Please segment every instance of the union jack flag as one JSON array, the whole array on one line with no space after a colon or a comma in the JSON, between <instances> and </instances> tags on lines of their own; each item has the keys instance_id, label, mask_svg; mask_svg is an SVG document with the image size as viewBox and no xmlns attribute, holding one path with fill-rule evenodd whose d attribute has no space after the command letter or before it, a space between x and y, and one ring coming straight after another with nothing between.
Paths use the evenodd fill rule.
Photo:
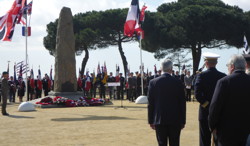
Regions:
<instances>
[{"instance_id":1,"label":"union jack flag","mask_svg":"<svg viewBox=\"0 0 250 146\"><path fill-rule=\"evenodd\" d=\"M32 11L32 7L33 1L31 1L28 5L24 6L22 10L23 14L26 14L26 11L28 15L31 15Z\"/></svg>"},{"instance_id":2,"label":"union jack flag","mask_svg":"<svg viewBox=\"0 0 250 146\"><path fill-rule=\"evenodd\" d=\"M11 8L4 16L0 17L0 40L5 41L11 41L12 37L14 33L15 24L17 23L18 19L20 16L20 11L24 6L24 2L27 0L15 0Z\"/></svg>"},{"instance_id":3,"label":"union jack flag","mask_svg":"<svg viewBox=\"0 0 250 146\"><path fill-rule=\"evenodd\" d=\"M24 7L20 10L19 15L19 17L17 23L18 24L23 23L21 24L26 25L26 23L27 15L31 15L32 10L32 6L33 2L32 0L27 6L26 1L26 0L25 1Z\"/></svg>"}]
</instances>

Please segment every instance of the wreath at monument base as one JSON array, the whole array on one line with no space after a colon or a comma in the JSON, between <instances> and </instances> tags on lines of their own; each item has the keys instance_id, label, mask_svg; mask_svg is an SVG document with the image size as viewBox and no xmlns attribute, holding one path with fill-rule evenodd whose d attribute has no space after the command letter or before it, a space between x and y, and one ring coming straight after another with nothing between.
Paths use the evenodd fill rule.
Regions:
<instances>
[{"instance_id":1,"label":"wreath at monument base","mask_svg":"<svg viewBox=\"0 0 250 146\"><path fill-rule=\"evenodd\" d=\"M41 99L41 101L40 102L36 102L36 104L47 105L53 105L51 104L65 107L69 107L86 106L97 106L104 105L106 103L110 103L109 99L105 99L93 98L81 97L77 100L73 100L63 97L57 96L53 98L52 97L48 97Z\"/></svg>"}]
</instances>

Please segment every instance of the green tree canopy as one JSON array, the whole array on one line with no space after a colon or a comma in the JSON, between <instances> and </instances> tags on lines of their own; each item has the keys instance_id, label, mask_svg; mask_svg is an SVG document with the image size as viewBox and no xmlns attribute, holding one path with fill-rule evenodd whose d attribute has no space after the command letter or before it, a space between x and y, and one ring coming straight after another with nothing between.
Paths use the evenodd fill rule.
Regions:
<instances>
[{"instance_id":1,"label":"green tree canopy","mask_svg":"<svg viewBox=\"0 0 250 146\"><path fill-rule=\"evenodd\" d=\"M127 61L122 48L122 43L132 41L136 41L135 37L130 38L126 36L124 36L123 32L123 28L127 15L128 9L110 9L112 10L100 11L99 12L95 11L75 14L73 18L74 24L74 30L76 41L76 54L78 55L85 51L85 56L82 63L82 71L83 73L88 59L88 49L106 48L110 46L117 46L121 56L123 62L125 75L127 71ZM45 48L49 51L51 55L54 55L56 43L56 34L58 19L54 22L50 22L47 26L47 35L44 39L44 44Z\"/></svg>"},{"instance_id":2,"label":"green tree canopy","mask_svg":"<svg viewBox=\"0 0 250 146\"><path fill-rule=\"evenodd\" d=\"M191 49L193 60L193 73L198 69L202 51L202 48L218 48L224 46L228 47L231 46L238 47L242 47L243 34L246 29L246 24L245 17L243 11L239 8L235 6L230 6L225 4L219 0L179 0L178 2L166 3L158 7L156 14L152 14L152 18L145 20L145 32L144 49L149 51L154 52L158 50L175 49ZM148 48L152 46L156 46L153 48ZM152 31L151 28L155 28ZM153 34L154 38L151 38Z\"/></svg>"}]
</instances>

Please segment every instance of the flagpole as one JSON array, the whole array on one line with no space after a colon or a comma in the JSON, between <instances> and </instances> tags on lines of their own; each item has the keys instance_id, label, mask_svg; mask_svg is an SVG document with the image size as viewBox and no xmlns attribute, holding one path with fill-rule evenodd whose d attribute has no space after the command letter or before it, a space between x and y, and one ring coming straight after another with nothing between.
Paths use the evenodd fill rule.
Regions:
<instances>
[{"instance_id":1,"label":"flagpole","mask_svg":"<svg viewBox=\"0 0 250 146\"><path fill-rule=\"evenodd\" d=\"M25 32L25 57L26 71L26 92L27 102L28 100L28 81L27 74L28 70L27 61L28 57L27 59L28 54L27 51L28 51L27 44L28 40L28 36L27 23L28 23L27 16L27 9L26 11L26 15L25 13L26 17Z\"/></svg>"},{"instance_id":2,"label":"flagpole","mask_svg":"<svg viewBox=\"0 0 250 146\"><path fill-rule=\"evenodd\" d=\"M144 76L143 69L142 56L142 44L141 46L142 38L142 32L140 32L140 43L139 41L140 47L140 57L141 69L140 67L141 75L141 90L142 94L141 95L145 94L144 93L143 84L143 80Z\"/></svg>"}]
</instances>

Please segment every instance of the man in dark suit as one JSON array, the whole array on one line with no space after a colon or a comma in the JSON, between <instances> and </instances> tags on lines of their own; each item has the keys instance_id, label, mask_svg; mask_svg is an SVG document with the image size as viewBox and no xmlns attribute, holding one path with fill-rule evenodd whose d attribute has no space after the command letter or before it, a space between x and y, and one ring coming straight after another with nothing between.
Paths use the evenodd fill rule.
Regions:
<instances>
[{"instance_id":1,"label":"man in dark suit","mask_svg":"<svg viewBox=\"0 0 250 146\"><path fill-rule=\"evenodd\" d=\"M218 81L216 87L209 110L209 125L211 129L218 139L218 146L246 146L247 137L250 132L250 105L249 107L250 101L249 95L250 83L250 77L245 72L245 60L243 56L239 55L234 55L229 61L228 65L229 76L223 78Z\"/></svg>"},{"instance_id":2,"label":"man in dark suit","mask_svg":"<svg viewBox=\"0 0 250 146\"><path fill-rule=\"evenodd\" d=\"M119 76L120 86L117 86L117 99L122 99L123 101L124 97L124 91L125 79L122 74L123 73L119 73Z\"/></svg>"},{"instance_id":3,"label":"man in dark suit","mask_svg":"<svg viewBox=\"0 0 250 146\"><path fill-rule=\"evenodd\" d=\"M157 78L151 80L149 84L148 99L148 122L152 129L156 130L156 135L158 142L159 146L167 146L169 140L170 146L179 146L180 136L181 129L184 128L186 121L186 103L185 99L184 88L182 82L171 75L173 64L170 60L166 59L162 64L162 70L164 74Z\"/></svg>"},{"instance_id":4,"label":"man in dark suit","mask_svg":"<svg viewBox=\"0 0 250 146\"><path fill-rule=\"evenodd\" d=\"M210 53L205 53L203 54L205 61L205 65L207 69L207 70L199 74L196 79L194 87L195 89L195 96L199 103L200 103L199 112L199 120L200 142L200 146L211 146L211 133L209 129L208 122L209 107L215 88L217 81L223 77L227 75L226 74L219 72L216 68L217 60L220 56L216 54Z\"/></svg>"},{"instance_id":5,"label":"man in dark suit","mask_svg":"<svg viewBox=\"0 0 250 146\"><path fill-rule=\"evenodd\" d=\"M128 97L128 100L133 102L136 98L136 82L137 82L136 78L133 74L133 72L131 72L129 77L128 78L128 94L129 92L127 99Z\"/></svg>"},{"instance_id":6,"label":"man in dark suit","mask_svg":"<svg viewBox=\"0 0 250 146\"><path fill-rule=\"evenodd\" d=\"M1 91L3 101L2 102L2 115L6 116L10 115L6 112L7 100L9 93L9 86L8 82L9 74L8 72L3 72L2 75L2 86L1 84L2 93Z\"/></svg>"}]
</instances>

